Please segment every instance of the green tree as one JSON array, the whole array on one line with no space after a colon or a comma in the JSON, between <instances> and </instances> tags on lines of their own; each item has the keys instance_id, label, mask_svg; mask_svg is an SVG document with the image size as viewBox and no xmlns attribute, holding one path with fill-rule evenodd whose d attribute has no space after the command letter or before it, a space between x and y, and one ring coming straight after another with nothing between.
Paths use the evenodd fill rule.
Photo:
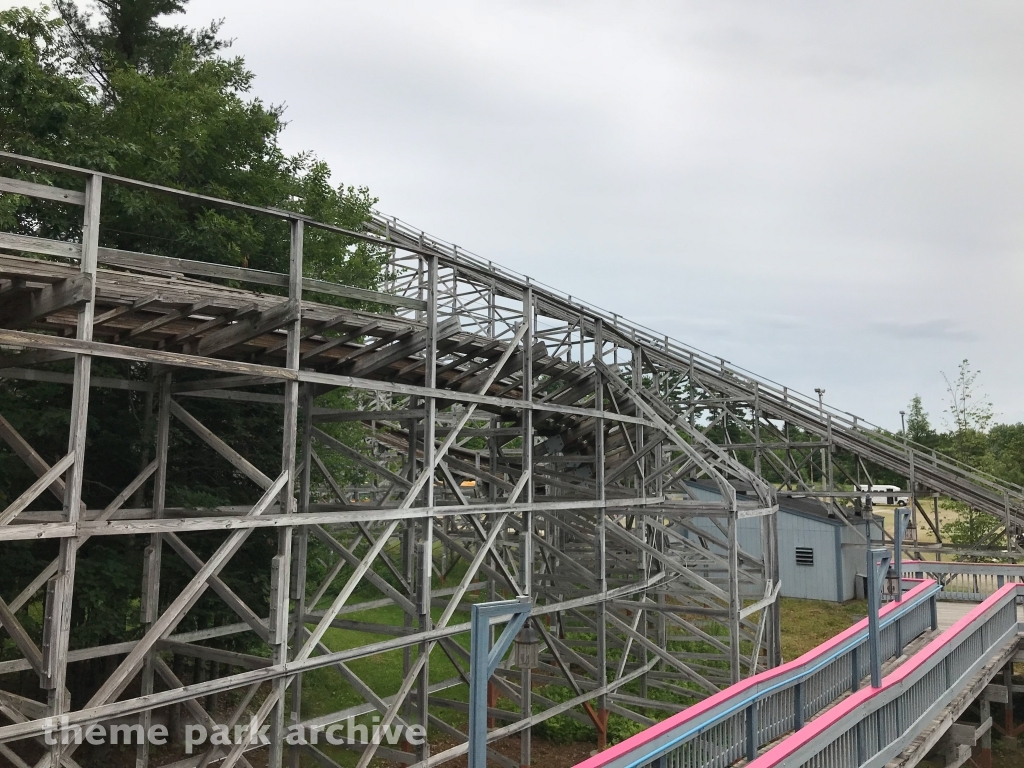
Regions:
<instances>
[{"instance_id":1,"label":"green tree","mask_svg":"<svg viewBox=\"0 0 1024 768\"><path fill-rule=\"evenodd\" d=\"M978 391L977 379L980 372L971 369L969 361L965 359L959 364L957 376L951 380L943 371L942 375L946 385L947 392L945 414L951 429L948 449L955 458L969 464L981 464L986 452L986 444L985 435L994 417L992 405L987 396Z\"/></svg>"},{"instance_id":2,"label":"green tree","mask_svg":"<svg viewBox=\"0 0 1024 768\"><path fill-rule=\"evenodd\" d=\"M165 74L184 48L189 47L203 57L227 47L227 42L216 38L220 23L211 23L210 27L195 30L180 26L167 26L159 23L157 18L183 13L188 0L97 0L98 20L94 22L93 12L80 10L72 0L56 0L56 8L64 22L80 67L102 87L109 98L117 98L108 76L111 71L125 66L151 74Z\"/></svg>"},{"instance_id":3,"label":"green tree","mask_svg":"<svg viewBox=\"0 0 1024 768\"><path fill-rule=\"evenodd\" d=\"M997 424L990 429L988 435L988 448L992 458L992 470L997 476L1020 485L1024 485L1024 423L1015 424Z\"/></svg>"},{"instance_id":4,"label":"green tree","mask_svg":"<svg viewBox=\"0 0 1024 768\"><path fill-rule=\"evenodd\" d=\"M960 545L969 546L985 546L1000 547L1005 546L1005 535L996 533L1001 529L1001 521L992 515L975 509L967 504L959 502L950 502L956 514L955 519L944 526L943 532L950 542Z\"/></svg>"},{"instance_id":5,"label":"green tree","mask_svg":"<svg viewBox=\"0 0 1024 768\"><path fill-rule=\"evenodd\" d=\"M329 167L309 152L291 156L282 151L283 110L250 95L254 76L242 58L226 56L227 42L217 38L218 23L196 30L168 23L186 8L187 0L100 0L87 7L57 0L57 11L21 8L0 12L0 148L256 205L296 210L345 229L361 230L375 201L366 188L334 186ZM100 239L103 246L279 271L287 270L288 230L284 222L177 201L171 198L105 185ZM79 562L72 641L76 647L124 639L138 629L138 594L144 538L114 537L89 541ZM150 442L144 435L145 398L136 392L94 390L91 396L84 501L90 509L102 508L135 476ZM167 496L169 504L196 507L250 502L254 489L189 432L174 425ZM51 462L66 453L70 392L54 384L0 380L0 412ZM233 405L193 400L186 407L258 467L275 476L280 461L281 417L279 410L256 402ZM379 288L388 253L334 234L309 229L304 241L306 275L367 288ZM14 195L0 195L0 227L23 234L74 240L80 235L80 212ZM234 560L228 582L256 611L267 610L266 564L276 548L275 535L254 534ZM6 544L1 551L9 578L0 589L10 600L57 552L52 542ZM35 479L17 456L0 448L0 500L16 497ZM206 596L188 616L192 629L224 620L224 607ZM171 595L192 575L174 558L165 558L164 596ZM141 379L149 374L143 366L97 361L94 373ZM67 184L78 182L9 165L3 174ZM347 424L336 436L357 447L362 444L361 426ZM201 556L213 550L217 537L192 536L190 543ZM345 300L321 296L316 299L344 305ZM68 370L66 363L54 363L50 369Z\"/></svg>"},{"instance_id":6,"label":"green tree","mask_svg":"<svg viewBox=\"0 0 1024 768\"><path fill-rule=\"evenodd\" d=\"M919 444L931 447L935 445L937 434L930 424L929 415L924 409L921 396L915 394L908 406L906 424L909 439Z\"/></svg>"}]
</instances>

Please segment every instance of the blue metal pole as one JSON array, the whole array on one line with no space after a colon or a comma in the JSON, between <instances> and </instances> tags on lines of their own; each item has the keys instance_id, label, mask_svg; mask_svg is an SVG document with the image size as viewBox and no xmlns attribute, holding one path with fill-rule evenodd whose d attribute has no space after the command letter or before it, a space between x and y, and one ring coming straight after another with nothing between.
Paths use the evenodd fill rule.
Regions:
<instances>
[{"instance_id":1,"label":"blue metal pole","mask_svg":"<svg viewBox=\"0 0 1024 768\"><path fill-rule=\"evenodd\" d=\"M530 598L522 597L517 600L491 602L472 605L471 613L470 688L468 743L469 768L486 768L487 716L487 683L516 636L527 620L532 607ZM511 618L492 648L490 648L490 620L507 616Z\"/></svg>"},{"instance_id":2,"label":"blue metal pole","mask_svg":"<svg viewBox=\"0 0 1024 768\"><path fill-rule=\"evenodd\" d=\"M879 621L881 582L888 569L890 556L886 549L871 549L869 546L867 567L868 591L869 648L870 652L871 682L873 688L879 688L881 684L881 655Z\"/></svg>"},{"instance_id":3,"label":"blue metal pole","mask_svg":"<svg viewBox=\"0 0 1024 768\"><path fill-rule=\"evenodd\" d=\"M487 684L489 677L486 673L489 639L488 635L489 623L487 614L474 605L471 614L470 688L469 735L469 760L471 765L478 766L486 765L486 734Z\"/></svg>"}]
</instances>

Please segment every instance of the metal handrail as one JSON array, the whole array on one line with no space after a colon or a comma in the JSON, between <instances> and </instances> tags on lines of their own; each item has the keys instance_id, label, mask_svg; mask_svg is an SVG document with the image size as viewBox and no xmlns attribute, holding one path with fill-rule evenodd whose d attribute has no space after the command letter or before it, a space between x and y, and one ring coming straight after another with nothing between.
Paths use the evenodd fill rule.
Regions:
<instances>
[{"instance_id":1,"label":"metal handrail","mask_svg":"<svg viewBox=\"0 0 1024 768\"><path fill-rule=\"evenodd\" d=\"M944 588L937 598L942 601L961 602L981 602L1009 583L1024 583L1024 565L1004 563L978 563L955 561L938 562L934 561L913 561L903 560L902 573L922 578L928 577L936 579Z\"/></svg>"},{"instance_id":2,"label":"metal handrail","mask_svg":"<svg viewBox=\"0 0 1024 768\"><path fill-rule=\"evenodd\" d=\"M635 768L639 766L660 765L668 758L673 766L700 768L729 765L744 756L751 757L759 745L767 743L794 729L850 691L855 690L867 672L868 621L864 620L790 663L768 670L730 687L579 764L576 768ZM888 656L897 655L905 644L936 624L935 601L940 586L928 579L920 582L905 595L903 602L886 604L881 613L882 643Z\"/></svg>"},{"instance_id":3,"label":"metal handrail","mask_svg":"<svg viewBox=\"0 0 1024 768\"><path fill-rule=\"evenodd\" d=\"M881 687L856 693L806 727L784 740L749 764L749 768L872 768L885 764L899 755L990 662L1016 643L1020 632L1016 611L1018 599L1024 596L1024 585L1007 584L883 680Z\"/></svg>"}]
</instances>

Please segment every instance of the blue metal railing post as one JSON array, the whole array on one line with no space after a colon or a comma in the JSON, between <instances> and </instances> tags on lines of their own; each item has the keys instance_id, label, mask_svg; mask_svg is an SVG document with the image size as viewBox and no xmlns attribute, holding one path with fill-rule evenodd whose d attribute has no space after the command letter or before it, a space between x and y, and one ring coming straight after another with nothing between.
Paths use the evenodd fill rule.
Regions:
<instances>
[{"instance_id":1,"label":"blue metal railing post","mask_svg":"<svg viewBox=\"0 0 1024 768\"><path fill-rule=\"evenodd\" d=\"M859 646L855 646L851 648L850 656L851 658L851 692L858 692L860 683L859 660Z\"/></svg>"},{"instance_id":2,"label":"blue metal railing post","mask_svg":"<svg viewBox=\"0 0 1024 768\"><path fill-rule=\"evenodd\" d=\"M486 768L487 710L487 683L516 636L528 618L533 604L528 596L516 600L482 603L471 606L470 686L468 755L469 768ZM490 620L510 616L508 624L496 641L493 648L490 647Z\"/></svg>"},{"instance_id":3,"label":"blue metal railing post","mask_svg":"<svg viewBox=\"0 0 1024 768\"><path fill-rule=\"evenodd\" d=\"M752 761L756 759L758 750L757 737L757 702L755 701L746 709L746 756L748 761Z\"/></svg>"},{"instance_id":4,"label":"blue metal railing post","mask_svg":"<svg viewBox=\"0 0 1024 768\"><path fill-rule=\"evenodd\" d=\"M889 567L890 555L886 549L873 549L869 547L868 552L867 572L868 580L868 614L869 628L868 639L870 655L871 683L873 688L879 688L881 684L881 657L879 619L881 583Z\"/></svg>"}]
</instances>

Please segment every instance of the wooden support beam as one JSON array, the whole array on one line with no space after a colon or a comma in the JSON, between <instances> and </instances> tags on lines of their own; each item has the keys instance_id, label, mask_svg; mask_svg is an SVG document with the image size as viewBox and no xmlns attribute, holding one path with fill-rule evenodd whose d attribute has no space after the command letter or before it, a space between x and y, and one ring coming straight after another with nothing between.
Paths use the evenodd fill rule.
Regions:
<instances>
[{"instance_id":1,"label":"wooden support beam","mask_svg":"<svg viewBox=\"0 0 1024 768\"><path fill-rule=\"evenodd\" d=\"M46 672L41 651L4 601L0 597L0 622L31 666L34 671L42 677L46 677Z\"/></svg>"},{"instance_id":2,"label":"wooden support beam","mask_svg":"<svg viewBox=\"0 0 1024 768\"><path fill-rule=\"evenodd\" d=\"M218 662L230 666L240 667L246 669L260 669L268 667L273 663L271 659L237 652L166 639L162 639L156 643L156 649L194 658Z\"/></svg>"},{"instance_id":3,"label":"wooden support beam","mask_svg":"<svg viewBox=\"0 0 1024 768\"><path fill-rule=\"evenodd\" d=\"M189 305L185 307L167 312L160 316L133 328L129 331L126 338L134 338L150 332L155 331L164 326L175 321L188 317L193 314L200 312L212 303L210 300L204 300Z\"/></svg>"},{"instance_id":4,"label":"wooden support beam","mask_svg":"<svg viewBox=\"0 0 1024 768\"><path fill-rule=\"evenodd\" d=\"M6 525L12 521L38 497L41 493L52 485L54 481L61 477L75 460L75 455L71 452L48 470L31 486L4 510L0 514L0 526Z\"/></svg>"},{"instance_id":5,"label":"wooden support beam","mask_svg":"<svg viewBox=\"0 0 1024 768\"><path fill-rule=\"evenodd\" d=\"M7 177L0 177L0 192L15 194L29 197L49 200L81 206L85 206L85 193L81 191L68 190L53 186Z\"/></svg>"},{"instance_id":6,"label":"wooden support beam","mask_svg":"<svg viewBox=\"0 0 1024 768\"><path fill-rule=\"evenodd\" d=\"M272 482L270 478L259 470L247 460L172 399L170 399L170 413L173 415L243 474L262 488L267 488Z\"/></svg>"},{"instance_id":7,"label":"wooden support beam","mask_svg":"<svg viewBox=\"0 0 1024 768\"><path fill-rule=\"evenodd\" d=\"M89 301L92 294L92 277L85 273L46 286L38 290L13 295L5 301L0 301L0 325L9 328L21 328L58 311L70 308L79 308Z\"/></svg>"},{"instance_id":8,"label":"wooden support beam","mask_svg":"<svg viewBox=\"0 0 1024 768\"><path fill-rule=\"evenodd\" d=\"M397 362L423 350L428 341L428 329L422 329L415 332L408 338L372 354L367 357L356 362L347 373L352 376L363 376ZM437 326L437 341L448 338L460 331L460 324L458 318L452 317Z\"/></svg>"},{"instance_id":9,"label":"wooden support beam","mask_svg":"<svg viewBox=\"0 0 1024 768\"><path fill-rule=\"evenodd\" d=\"M404 488L409 488L412 484L409 480L391 471L375 462L355 449L342 443L330 435L315 427L312 432L315 439L319 442L352 460L366 469Z\"/></svg>"},{"instance_id":10,"label":"wooden support beam","mask_svg":"<svg viewBox=\"0 0 1024 768\"><path fill-rule=\"evenodd\" d=\"M197 354L201 356L209 356L246 342L252 339L275 330L296 320L299 316L299 302L287 301L273 308L252 316L240 320L226 327L202 336L197 346Z\"/></svg>"}]
</instances>

